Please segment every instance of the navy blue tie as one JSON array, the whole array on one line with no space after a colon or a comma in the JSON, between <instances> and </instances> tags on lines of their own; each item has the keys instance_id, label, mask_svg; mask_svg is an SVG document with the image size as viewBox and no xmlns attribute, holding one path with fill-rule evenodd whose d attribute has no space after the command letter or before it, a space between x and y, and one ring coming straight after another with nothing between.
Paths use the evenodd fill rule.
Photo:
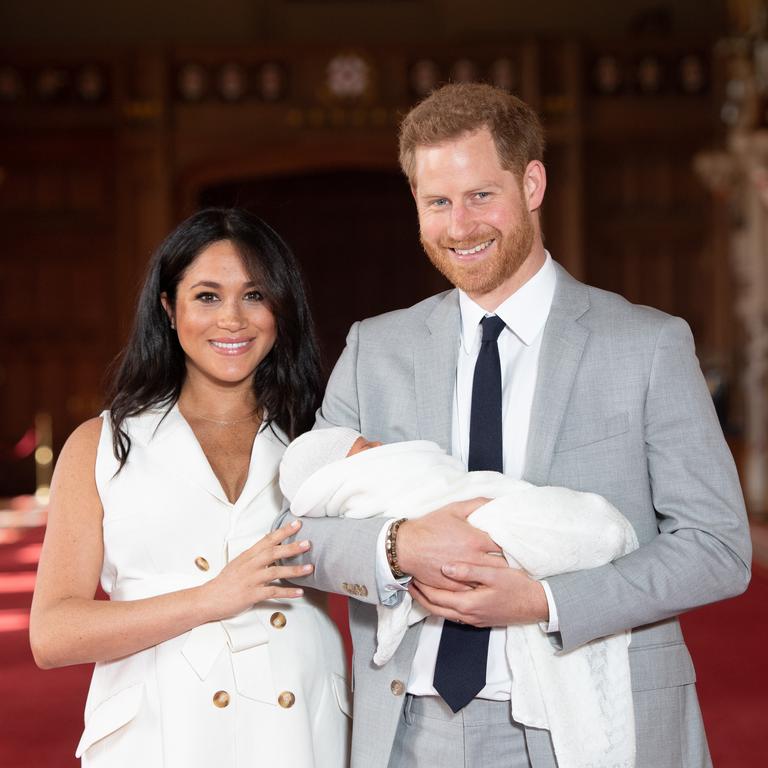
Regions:
<instances>
[{"instance_id":1,"label":"navy blue tie","mask_svg":"<svg viewBox=\"0 0 768 768\"><path fill-rule=\"evenodd\" d=\"M497 340L505 325L501 319L490 315L481 321L483 334L481 347L474 370L470 417L469 470L486 470L503 471L501 370ZM443 627L435 665L434 687L455 713L471 701L485 685L490 628L479 628L446 620Z\"/></svg>"}]
</instances>

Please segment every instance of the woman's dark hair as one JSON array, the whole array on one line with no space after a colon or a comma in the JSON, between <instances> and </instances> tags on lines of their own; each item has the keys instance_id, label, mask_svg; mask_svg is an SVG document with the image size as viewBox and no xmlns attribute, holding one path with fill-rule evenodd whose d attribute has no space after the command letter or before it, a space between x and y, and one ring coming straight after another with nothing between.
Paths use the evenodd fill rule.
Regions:
<instances>
[{"instance_id":1,"label":"woman's dark hair","mask_svg":"<svg viewBox=\"0 0 768 768\"><path fill-rule=\"evenodd\" d=\"M186 373L185 356L159 298L165 293L171 305L175 305L177 288L186 271L202 251L215 242L229 239L242 257L245 268L258 287L276 320L277 336L274 346L255 370L252 383L254 392L268 424L275 423L291 440L310 427L321 397L322 381L317 343L299 268L289 248L274 230L254 214L241 209L209 208L196 213L178 226L163 242L153 256L140 294L133 329L127 345L118 359L109 395L114 454L123 468L129 454L131 441L123 425L126 418L140 414L155 406L171 407L179 398Z\"/></svg>"}]
</instances>

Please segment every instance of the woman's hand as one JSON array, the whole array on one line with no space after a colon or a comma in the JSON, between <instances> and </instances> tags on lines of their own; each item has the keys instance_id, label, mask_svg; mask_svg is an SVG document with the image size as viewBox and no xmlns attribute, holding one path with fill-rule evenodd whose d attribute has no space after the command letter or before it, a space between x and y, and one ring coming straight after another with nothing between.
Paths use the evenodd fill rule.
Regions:
<instances>
[{"instance_id":1,"label":"woman's hand","mask_svg":"<svg viewBox=\"0 0 768 768\"><path fill-rule=\"evenodd\" d=\"M295 521L268 534L227 564L217 576L199 588L208 620L213 621L231 617L267 599L280 599L301 597L303 589L291 586L285 587L272 583L277 580L296 578L307 575L313 571L313 565L278 565L279 561L296 556L308 550L311 544L306 540L283 545L284 540L296 534L301 525L300 521Z\"/></svg>"}]
</instances>

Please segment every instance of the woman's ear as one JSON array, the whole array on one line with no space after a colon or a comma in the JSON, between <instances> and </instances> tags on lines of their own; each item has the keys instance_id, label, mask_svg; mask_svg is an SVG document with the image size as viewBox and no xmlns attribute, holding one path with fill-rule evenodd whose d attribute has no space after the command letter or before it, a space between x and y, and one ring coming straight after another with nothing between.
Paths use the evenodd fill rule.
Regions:
<instances>
[{"instance_id":1,"label":"woman's ear","mask_svg":"<svg viewBox=\"0 0 768 768\"><path fill-rule=\"evenodd\" d=\"M163 292L160 296L160 301L163 308L168 318L171 328L175 330L175 323L173 309L168 298L167 293Z\"/></svg>"}]
</instances>

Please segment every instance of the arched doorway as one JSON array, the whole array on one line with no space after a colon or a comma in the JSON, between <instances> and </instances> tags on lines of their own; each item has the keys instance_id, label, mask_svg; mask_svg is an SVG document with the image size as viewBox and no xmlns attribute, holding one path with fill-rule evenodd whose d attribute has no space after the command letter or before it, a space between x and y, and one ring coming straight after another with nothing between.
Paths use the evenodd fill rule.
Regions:
<instances>
[{"instance_id":1,"label":"arched doorway","mask_svg":"<svg viewBox=\"0 0 768 768\"><path fill-rule=\"evenodd\" d=\"M279 232L295 252L302 266L308 287L326 365L330 369L341 352L349 326L356 320L413 304L434 293L450 286L431 266L420 247L415 209L407 183L401 173L393 169L375 170L343 169L312 171L221 182L202 188L199 194L199 205L234 205L247 208L263 218Z\"/></svg>"}]
</instances>

